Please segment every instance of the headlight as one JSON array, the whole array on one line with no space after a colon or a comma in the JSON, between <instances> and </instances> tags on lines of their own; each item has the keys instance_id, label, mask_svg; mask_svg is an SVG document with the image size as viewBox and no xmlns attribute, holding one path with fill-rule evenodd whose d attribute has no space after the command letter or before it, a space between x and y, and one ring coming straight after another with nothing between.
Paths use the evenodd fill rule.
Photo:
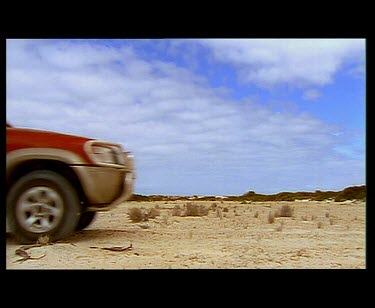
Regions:
<instances>
[{"instance_id":1,"label":"headlight","mask_svg":"<svg viewBox=\"0 0 375 308\"><path fill-rule=\"evenodd\" d=\"M85 145L85 150L89 156L96 164L101 165L119 165L123 166L125 162L124 160L122 147L118 144L111 143L95 140L90 140Z\"/></svg>"},{"instance_id":2,"label":"headlight","mask_svg":"<svg viewBox=\"0 0 375 308\"><path fill-rule=\"evenodd\" d=\"M105 147L101 146L92 146L91 148L92 152L92 156L95 157L95 161L101 162L103 163L116 164L117 162L116 158L115 158L113 150L110 148Z\"/></svg>"}]
</instances>

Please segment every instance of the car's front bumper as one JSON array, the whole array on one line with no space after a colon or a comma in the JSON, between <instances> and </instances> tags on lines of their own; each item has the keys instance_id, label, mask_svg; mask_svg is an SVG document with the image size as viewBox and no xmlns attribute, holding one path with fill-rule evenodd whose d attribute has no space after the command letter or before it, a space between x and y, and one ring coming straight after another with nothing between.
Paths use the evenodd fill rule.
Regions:
<instances>
[{"instance_id":1,"label":"car's front bumper","mask_svg":"<svg viewBox=\"0 0 375 308\"><path fill-rule=\"evenodd\" d=\"M88 205L87 210L92 211L104 211L109 210L130 198L134 191L135 181L136 177L134 163L133 159L128 159L126 165L121 167L116 168L100 166L72 166L73 169L79 177L82 187L88 201Z\"/></svg>"}]
</instances>

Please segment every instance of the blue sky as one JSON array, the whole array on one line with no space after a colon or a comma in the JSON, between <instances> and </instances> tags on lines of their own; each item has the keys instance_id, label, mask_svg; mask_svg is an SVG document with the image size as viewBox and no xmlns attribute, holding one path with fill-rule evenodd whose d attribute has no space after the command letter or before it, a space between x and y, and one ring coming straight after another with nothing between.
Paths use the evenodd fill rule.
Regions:
<instances>
[{"instance_id":1,"label":"blue sky","mask_svg":"<svg viewBox=\"0 0 375 308\"><path fill-rule=\"evenodd\" d=\"M339 190L348 186L365 184L366 92L366 41L361 39L229 39L71 40L29 40L7 40L7 120L16 126L50 130L92 137L120 143L127 149L135 153L138 173L136 193L178 195L239 195L251 190L266 194L288 191Z\"/></svg>"}]
</instances>

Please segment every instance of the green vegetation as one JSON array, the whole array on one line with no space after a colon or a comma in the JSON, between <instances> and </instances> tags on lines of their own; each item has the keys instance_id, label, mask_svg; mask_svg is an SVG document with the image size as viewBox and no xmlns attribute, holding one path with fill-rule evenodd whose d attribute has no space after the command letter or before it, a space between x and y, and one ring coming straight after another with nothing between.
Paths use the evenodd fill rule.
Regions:
<instances>
[{"instance_id":1,"label":"green vegetation","mask_svg":"<svg viewBox=\"0 0 375 308\"><path fill-rule=\"evenodd\" d=\"M317 190L314 192L283 192L276 194L270 195L256 194L255 192L251 191L239 197L238 196L239 200L254 201L283 201L306 200L321 201L330 199L339 202L347 200L366 200L366 185L361 186L356 186L345 188L344 190L336 192L334 191L323 191Z\"/></svg>"},{"instance_id":2,"label":"green vegetation","mask_svg":"<svg viewBox=\"0 0 375 308\"><path fill-rule=\"evenodd\" d=\"M339 202L342 201L356 199L362 200L366 200L366 186L353 186L355 187L350 187L346 188L342 191L338 192L338 193L335 197L335 201Z\"/></svg>"},{"instance_id":3,"label":"green vegetation","mask_svg":"<svg viewBox=\"0 0 375 308\"><path fill-rule=\"evenodd\" d=\"M190 200L213 201L223 200L228 201L238 201L244 204L250 201L257 202L280 201L309 200L315 201L332 200L339 202L347 200L359 200L366 201L366 184L361 186L356 186L348 187L340 191L323 191L317 190L314 192L282 192L275 194L267 195L263 194L259 194L253 191L249 191L241 196L228 196L224 197L206 196L169 196L157 195L145 196L137 194L134 194L129 201L147 202L154 201L169 201L184 200L188 201Z\"/></svg>"}]
</instances>

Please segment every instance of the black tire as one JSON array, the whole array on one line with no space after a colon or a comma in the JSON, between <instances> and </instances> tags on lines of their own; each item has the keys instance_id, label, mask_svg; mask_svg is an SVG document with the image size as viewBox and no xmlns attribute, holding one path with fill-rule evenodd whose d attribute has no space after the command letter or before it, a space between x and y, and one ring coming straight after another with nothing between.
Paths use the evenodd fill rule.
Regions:
<instances>
[{"instance_id":1,"label":"black tire","mask_svg":"<svg viewBox=\"0 0 375 308\"><path fill-rule=\"evenodd\" d=\"M76 230L82 230L88 227L94 220L96 216L97 212L91 211L86 211L82 213L81 214Z\"/></svg>"},{"instance_id":2,"label":"black tire","mask_svg":"<svg viewBox=\"0 0 375 308\"><path fill-rule=\"evenodd\" d=\"M80 200L74 187L68 182L66 178L55 172L47 170L37 170L29 173L20 178L11 188L7 196L7 211L9 227L16 240L22 244L35 243L40 236L48 235L50 241L54 241L62 239L68 236L75 230L80 218L81 210Z\"/></svg>"}]
</instances>

